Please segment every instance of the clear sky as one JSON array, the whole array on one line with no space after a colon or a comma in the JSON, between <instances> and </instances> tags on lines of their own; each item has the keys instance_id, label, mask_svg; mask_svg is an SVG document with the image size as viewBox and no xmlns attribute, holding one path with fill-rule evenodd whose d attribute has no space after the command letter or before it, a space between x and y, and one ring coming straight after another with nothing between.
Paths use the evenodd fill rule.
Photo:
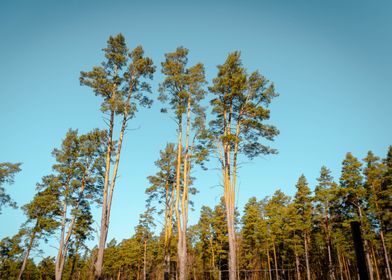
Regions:
<instances>
[{"instance_id":1,"label":"clear sky","mask_svg":"<svg viewBox=\"0 0 392 280\"><path fill-rule=\"evenodd\" d=\"M216 65L223 63L228 53L235 50L241 51L244 65L251 71L258 69L275 84L280 96L272 102L270 122L278 127L281 133L272 145L279 150L279 154L246 162L240 170L238 185L238 205L241 209L250 196L261 198L272 194L278 187L291 196L295 191L295 183L303 172L313 188L321 166L325 165L331 169L335 178L339 177L341 162L348 151L362 159L369 149L383 158L392 142L391 115L392 94L390 84L392 80L392 2L388 0L372 1L347 0L311 1L274 0L241 1L39 1L8 0L0 2L0 162L23 162L22 171L17 175L15 184L6 188L19 205L29 202L34 195L35 185L41 177L51 172L51 149L59 146L69 128L77 128L83 133L104 125L99 108L100 101L89 88L80 86L78 79L81 70L88 70L102 61L102 49L110 35L123 33L130 49L139 44L143 45L146 55L151 56L158 67L152 86L156 98L158 83L163 80L159 67L164 55L181 45L190 49L190 63L204 62L209 82L216 74ZM155 173L154 162L167 141L175 141L175 125L168 115L159 114L160 105L157 101L150 110L141 110L131 122L130 128L135 128L126 135L117 186L115 191L109 237L121 240L131 236L140 214L144 211L145 189L148 185L146 177ZM197 222L200 206L205 205L214 206L222 193L219 174L216 170L194 172L197 179L195 185L200 191L194 199L196 211L190 214L191 224ZM0 238L15 234L24 218L21 210L4 209L0 219ZM51 247L46 246L47 253L53 254Z\"/></svg>"}]
</instances>

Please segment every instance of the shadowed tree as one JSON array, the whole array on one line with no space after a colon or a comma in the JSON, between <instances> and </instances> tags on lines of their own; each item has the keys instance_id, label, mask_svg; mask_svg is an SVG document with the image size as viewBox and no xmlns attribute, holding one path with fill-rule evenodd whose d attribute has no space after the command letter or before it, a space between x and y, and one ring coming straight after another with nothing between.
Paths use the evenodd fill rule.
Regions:
<instances>
[{"instance_id":1,"label":"shadowed tree","mask_svg":"<svg viewBox=\"0 0 392 280\"><path fill-rule=\"evenodd\" d=\"M14 182L14 177L16 173L20 172L20 167L21 163L16 163L16 164L5 162L7 163L0 163L0 215L3 206L9 206L15 208L17 207L16 202L14 202L10 196L6 193L4 186L5 182L7 184L13 184Z\"/></svg>"},{"instance_id":2,"label":"shadowed tree","mask_svg":"<svg viewBox=\"0 0 392 280\"><path fill-rule=\"evenodd\" d=\"M165 55L165 60L162 64L162 72L165 76L164 80L160 85L160 94L159 99L163 102L168 102L174 114L177 125L177 151L175 185L176 190L175 201L175 211L178 234L178 243L177 247L178 261L179 279L184 280L187 276L186 266L187 256L187 246L186 233L188 220L189 200L189 196L191 179L190 175L193 163L200 163L206 158L206 151L201 140L206 138L205 123L205 112L204 108L200 106L200 101L204 98L205 94L203 87L205 81L204 66L200 63L188 68L187 66L188 58L187 59L188 52L187 48L179 47L176 51Z\"/></svg>"},{"instance_id":3,"label":"shadowed tree","mask_svg":"<svg viewBox=\"0 0 392 280\"><path fill-rule=\"evenodd\" d=\"M101 111L108 116L107 123L108 127L106 147L105 172L104 176L100 236L97 257L95 264L95 277L100 279L102 271L104 252L109 226L111 207L114 189L115 187L123 140L127 125L129 120L133 118L138 109L138 106L151 106L152 100L145 94L151 91L150 87L146 80L151 79L154 72L155 68L151 59L144 56L144 52L141 46L136 47L133 51L129 52L123 35L119 34L114 37L110 36L107 42L107 47L103 49L106 60L99 66L95 66L90 72L81 72L80 79L81 84L91 87L96 95L102 97ZM117 115L120 119L120 126L118 139L115 144L113 139Z\"/></svg>"},{"instance_id":4,"label":"shadowed tree","mask_svg":"<svg viewBox=\"0 0 392 280\"><path fill-rule=\"evenodd\" d=\"M238 156L242 154L251 159L257 156L276 153L276 150L272 149L261 142L261 139L273 140L276 135L278 135L278 131L274 126L265 124L265 121L269 119L270 115L270 111L268 107L273 98L277 96L275 92L274 86L257 71L247 74L245 69L242 65L239 51L229 54L224 64L218 66L218 73L217 77L213 79L213 85L209 89L216 97L211 101L212 107L212 112L215 116L215 119L211 121L211 131L214 136L214 142L221 165L224 191L224 198L226 209L228 231L230 256L229 260L230 280L236 280L236 239L234 227L234 215L237 171L238 161Z\"/></svg>"}]
</instances>

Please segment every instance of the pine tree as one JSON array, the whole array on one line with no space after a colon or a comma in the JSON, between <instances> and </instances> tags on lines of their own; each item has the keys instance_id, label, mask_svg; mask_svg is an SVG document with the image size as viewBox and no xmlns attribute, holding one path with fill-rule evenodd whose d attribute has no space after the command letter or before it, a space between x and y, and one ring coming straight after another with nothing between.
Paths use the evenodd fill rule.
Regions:
<instances>
[{"instance_id":1,"label":"pine tree","mask_svg":"<svg viewBox=\"0 0 392 280\"><path fill-rule=\"evenodd\" d=\"M160 152L160 159L155 162L156 167L159 169L156 175L148 177L150 185L145 191L148 195L147 204L149 208L154 201L158 201L158 203L163 205L163 209L157 213L163 213L164 217L164 266L166 278L170 276L170 247L172 239L173 227L173 215L175 199L174 200L175 190L175 175L176 161L175 148L174 144L170 143L166 145L165 150Z\"/></svg>"},{"instance_id":2,"label":"pine tree","mask_svg":"<svg viewBox=\"0 0 392 280\"><path fill-rule=\"evenodd\" d=\"M265 229L265 225L261 213L261 206L255 197L251 197L245 206L244 210L244 214L242 218L242 228L241 235L243 256L242 260L245 264L244 269L249 270L256 270L260 269L261 265L261 257L264 250L262 241L265 236L263 236L263 225Z\"/></svg>"},{"instance_id":3,"label":"pine tree","mask_svg":"<svg viewBox=\"0 0 392 280\"><path fill-rule=\"evenodd\" d=\"M205 119L204 107L199 106L205 95L203 88L205 81L204 66L200 63L188 68L187 66L188 60L188 49L179 46L176 51L165 55L165 60L162 64L162 72L165 76L164 80L160 85L160 94L159 99L163 102L168 102L174 113L177 124L177 148L176 171L175 184L176 188L175 207L175 211L178 234L178 244L177 248L178 260L179 279L183 280L187 278L186 266L187 256L187 243L186 234L188 221L190 174L193 163L200 163L206 158L206 150L200 141L205 138L206 132L204 127Z\"/></svg>"},{"instance_id":4,"label":"pine tree","mask_svg":"<svg viewBox=\"0 0 392 280\"><path fill-rule=\"evenodd\" d=\"M279 275L279 271L283 268L279 264L278 255L280 258L283 256L283 252L278 252L279 247L285 247L283 246L286 241L287 226L290 226L287 222L287 210L291 200L289 196L285 195L282 191L278 189L271 198L264 203L265 219L266 217L268 240L267 238L268 243L267 248L271 247L273 263L273 269L275 272L275 279L278 280L280 279ZM272 278L272 275L269 276Z\"/></svg>"},{"instance_id":5,"label":"pine tree","mask_svg":"<svg viewBox=\"0 0 392 280\"><path fill-rule=\"evenodd\" d=\"M366 191L363 184L363 179L361 174L361 170L362 164L351 153L347 153L345 158L342 164L342 171L340 179L340 183L342 190L343 195L345 198L345 206L348 210L348 217L351 217L352 220L357 220L361 223L363 235L365 236L364 242L365 246L365 251L367 264L369 271L370 279L373 280L373 272L372 263L370 257L370 248L363 228L366 227L367 220L363 205L365 199Z\"/></svg>"},{"instance_id":6,"label":"pine tree","mask_svg":"<svg viewBox=\"0 0 392 280\"><path fill-rule=\"evenodd\" d=\"M262 137L268 140L273 140L279 131L273 126L263 123L270 118L270 112L267 108L273 97L277 96L272 84L256 71L248 75L242 64L239 51L229 54L224 64L218 66L218 73L217 77L213 79L213 84L209 89L216 97L211 101L212 107L212 112L216 117L211 123L211 130L215 138L214 142L220 161L222 172L226 210L230 252L230 280L236 280L236 246L236 239L234 225L234 221L237 166L238 158L239 154L243 154L249 158L253 158L261 154L265 154L276 153L276 150L272 149L261 142Z\"/></svg>"},{"instance_id":7,"label":"pine tree","mask_svg":"<svg viewBox=\"0 0 392 280\"><path fill-rule=\"evenodd\" d=\"M305 255L306 271L307 279L309 280L311 279L309 259L309 245L312 217L313 211L312 207L312 203L311 192L308 186L307 180L304 175L301 175L298 180L296 185L297 191L295 195L294 202L299 218L300 223L298 225L298 229L302 234L304 242L304 251Z\"/></svg>"},{"instance_id":8,"label":"pine tree","mask_svg":"<svg viewBox=\"0 0 392 280\"><path fill-rule=\"evenodd\" d=\"M60 207L58 197L58 187L60 183L56 177L52 176L46 176L42 178L42 183L38 184L37 187L38 191L31 202L23 206L23 209L27 217L27 220L22 227L21 230L26 239L24 246L24 253L23 262L18 275L18 280L20 280L27 265L30 251L38 245L38 241L42 239L47 240L48 235L52 235L59 225L58 218L60 215Z\"/></svg>"},{"instance_id":9,"label":"pine tree","mask_svg":"<svg viewBox=\"0 0 392 280\"><path fill-rule=\"evenodd\" d=\"M315 213L317 221L322 229L325 245L327 249L328 263L328 273L331 280L335 279L335 273L333 267L334 267L332 255L332 241L331 234L332 230L331 217L331 208L332 202L334 198L334 191L336 190L337 186L333 179L331 175L331 171L323 165L320 171L320 175L317 179L318 183L315 189Z\"/></svg>"},{"instance_id":10,"label":"pine tree","mask_svg":"<svg viewBox=\"0 0 392 280\"><path fill-rule=\"evenodd\" d=\"M60 183L58 191L60 200L62 205L62 216L60 228L59 248L55 263L56 271L56 279L62 279L62 275L69 247L75 232L75 228L78 224L79 236L89 234L80 232L80 230L91 230L92 216L90 212L90 204L100 199L101 193L102 177L104 162L104 143L106 136L106 131L95 130L84 135L78 136L76 130L69 130L64 140L60 149L55 149L53 152L56 162L53 168ZM82 226L81 223L88 223ZM68 217L69 213L71 217Z\"/></svg>"},{"instance_id":11,"label":"pine tree","mask_svg":"<svg viewBox=\"0 0 392 280\"><path fill-rule=\"evenodd\" d=\"M138 109L138 105L150 107L152 101L145 93L151 91L149 84L145 81L152 78L155 68L151 59L144 56L144 52L141 46L136 47L133 51L129 52L123 35L119 34L114 37L110 36L107 43L107 47L103 49L106 59L101 66L96 66L89 72L81 72L80 83L92 88L95 94L102 97L101 111L109 115L108 126L108 133L106 146L105 173L104 175L101 224L97 259L95 265L95 277L99 279L101 277L104 252L109 226L112 200L115 187L123 140L127 125L129 120L134 117ZM113 133L115 128L116 116L120 116L121 120L121 127L119 133L119 137L115 145ZM113 169L110 167L113 161ZM114 163L112 157L114 154Z\"/></svg>"},{"instance_id":12,"label":"pine tree","mask_svg":"<svg viewBox=\"0 0 392 280\"><path fill-rule=\"evenodd\" d=\"M385 235L385 239L384 254L385 258L390 260L386 260L387 270L390 279L392 279L391 273L391 269L390 258L388 258L387 253L392 251L392 146L390 146L386 157L383 161L384 167L385 165L385 170L382 176L381 181L380 190L377 196L377 206L379 209L379 216L380 228Z\"/></svg>"}]
</instances>

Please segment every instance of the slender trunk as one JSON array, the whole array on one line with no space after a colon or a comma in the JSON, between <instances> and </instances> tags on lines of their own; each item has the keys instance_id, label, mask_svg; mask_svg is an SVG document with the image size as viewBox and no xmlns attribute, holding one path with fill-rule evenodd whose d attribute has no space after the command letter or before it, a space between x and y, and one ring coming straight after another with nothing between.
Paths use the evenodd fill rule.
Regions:
<instances>
[{"instance_id":1,"label":"slender trunk","mask_svg":"<svg viewBox=\"0 0 392 280\"><path fill-rule=\"evenodd\" d=\"M29 255L31 250L33 246L34 240L36 236L36 233L35 228L36 228L38 224L38 220L36 224L36 225L33 230L32 234L31 234L29 243L25 254L21 268L19 272L18 277L17 279L20 280L26 267Z\"/></svg>"},{"instance_id":2,"label":"slender trunk","mask_svg":"<svg viewBox=\"0 0 392 280\"><path fill-rule=\"evenodd\" d=\"M144 243L144 252L143 267L143 280L146 280L146 270L147 254L147 240L145 240Z\"/></svg>"},{"instance_id":3,"label":"slender trunk","mask_svg":"<svg viewBox=\"0 0 392 280\"><path fill-rule=\"evenodd\" d=\"M117 175L119 165L123 139L128 119L128 111L124 111L123 118L117 148L111 181L110 186L109 183L110 169L111 155L113 147L113 141L114 115L114 111L112 111L111 114L109 126L109 130L108 147L106 157L106 166L104 182L104 193L102 209L101 226L100 237L97 260L95 266L95 277L99 279L101 275L103 262L104 250L105 249L108 232L110 219L111 207L113 196ZM129 110L131 95L131 91L128 95L126 103ZM113 94L114 99L115 94Z\"/></svg>"},{"instance_id":4,"label":"slender trunk","mask_svg":"<svg viewBox=\"0 0 392 280\"><path fill-rule=\"evenodd\" d=\"M164 279L167 280L169 279L170 271L170 247L171 241L172 223L173 199L174 191L172 190L170 195L169 192L169 182L166 182L166 192L165 196L166 200L165 209L165 230L164 251Z\"/></svg>"},{"instance_id":5,"label":"slender trunk","mask_svg":"<svg viewBox=\"0 0 392 280\"><path fill-rule=\"evenodd\" d=\"M369 250L369 244L368 240L364 239L364 243L366 250L365 248L366 252L366 260L368 265L370 280L374 280L373 266L372 263Z\"/></svg>"},{"instance_id":6,"label":"slender trunk","mask_svg":"<svg viewBox=\"0 0 392 280\"><path fill-rule=\"evenodd\" d=\"M329 223L328 210L329 209L328 204L328 202L324 209L325 215L325 226L324 224L325 229L326 241L328 256L329 272L329 276L331 280L335 280L335 273L333 267L332 255L331 246L331 239Z\"/></svg>"},{"instance_id":7,"label":"slender trunk","mask_svg":"<svg viewBox=\"0 0 392 280\"><path fill-rule=\"evenodd\" d=\"M275 243L275 239L273 242L273 246L274 260L275 276L276 280L279 280L278 269L278 265L276 252Z\"/></svg>"},{"instance_id":8,"label":"slender trunk","mask_svg":"<svg viewBox=\"0 0 392 280\"><path fill-rule=\"evenodd\" d=\"M69 280L72 280L73 279L73 275L74 273L75 267L77 256L78 251L79 247L79 243L77 243L75 250L75 254L72 259L71 269L70 272L69 276Z\"/></svg>"},{"instance_id":9,"label":"slender trunk","mask_svg":"<svg viewBox=\"0 0 392 280\"><path fill-rule=\"evenodd\" d=\"M60 242L59 245L58 252L55 263L55 279L57 280L61 280L61 266L62 260L64 257L64 244L65 228L67 213L67 200L68 186L66 186L63 204L63 212L61 224Z\"/></svg>"},{"instance_id":10,"label":"slender trunk","mask_svg":"<svg viewBox=\"0 0 392 280\"><path fill-rule=\"evenodd\" d=\"M178 230L181 231L181 239L179 239L180 246L178 246L180 258L179 269L179 279L183 280L187 279L187 273L186 269L187 263L187 252L186 235L188 215L188 186L189 174L188 176L189 171L188 167L189 161L189 138L190 128L191 100L188 96L187 108L185 138L185 143L183 161L183 190L181 200L181 208L182 224L182 228Z\"/></svg>"},{"instance_id":11,"label":"slender trunk","mask_svg":"<svg viewBox=\"0 0 392 280\"><path fill-rule=\"evenodd\" d=\"M307 233L305 233L304 236L305 258L306 266L307 276L307 280L311 280L310 272L309 261L308 250L308 246Z\"/></svg>"},{"instance_id":12,"label":"slender trunk","mask_svg":"<svg viewBox=\"0 0 392 280\"><path fill-rule=\"evenodd\" d=\"M269 276L269 280L272 280L272 276L271 265L270 260L269 249L269 245L267 240L267 261Z\"/></svg>"},{"instance_id":13,"label":"slender trunk","mask_svg":"<svg viewBox=\"0 0 392 280\"><path fill-rule=\"evenodd\" d=\"M182 145L182 116L180 115L179 114L178 131L177 155L176 174L176 191L175 210L177 227L178 231L177 255L177 266L179 269L182 265L181 262L183 261L181 253L182 253L182 237L183 239L182 232L181 221L179 208L181 191L180 183L181 179L181 167Z\"/></svg>"},{"instance_id":14,"label":"slender trunk","mask_svg":"<svg viewBox=\"0 0 392 280\"><path fill-rule=\"evenodd\" d=\"M372 263L371 261L368 241L365 236L364 240L364 244L366 259L367 264L370 278L370 280L374 280ZM361 205L357 204L357 208L361 224L364 225L364 221L362 211ZM365 231L363 230L362 230L363 232Z\"/></svg>"},{"instance_id":15,"label":"slender trunk","mask_svg":"<svg viewBox=\"0 0 392 280\"><path fill-rule=\"evenodd\" d=\"M380 276L379 272L377 259L376 256L374 249L374 246L371 246L372 253L374 266L376 274L376 276L377 280L380 280Z\"/></svg>"},{"instance_id":16,"label":"slender trunk","mask_svg":"<svg viewBox=\"0 0 392 280\"><path fill-rule=\"evenodd\" d=\"M343 268L341 258L339 251L339 248L337 248L337 254L339 266L340 272L340 279L343 280L344 280L343 273Z\"/></svg>"},{"instance_id":17,"label":"slender trunk","mask_svg":"<svg viewBox=\"0 0 392 280\"><path fill-rule=\"evenodd\" d=\"M300 270L300 264L299 257L298 255L296 245L295 247L295 254L296 268L297 276L297 280L300 280L301 279Z\"/></svg>"},{"instance_id":18,"label":"slender trunk","mask_svg":"<svg viewBox=\"0 0 392 280\"><path fill-rule=\"evenodd\" d=\"M380 233L380 238L382 242L383 251L384 255L384 260L386 264L386 268L388 275L388 279L391 280L392 280L392 275L390 265L388 253L385 242L383 230L381 228Z\"/></svg>"},{"instance_id":19,"label":"slender trunk","mask_svg":"<svg viewBox=\"0 0 392 280\"><path fill-rule=\"evenodd\" d=\"M105 161L106 161L105 173L104 178L103 199L101 219L100 234L97 256L96 261L94 265L94 276L96 279L100 279L102 273L103 259L104 251L106 243L107 233L107 210L108 204L107 206L108 200L107 202L109 179L111 160L111 155L113 147L113 139L114 117L115 113L112 109L110 117L108 139L106 157Z\"/></svg>"}]
</instances>

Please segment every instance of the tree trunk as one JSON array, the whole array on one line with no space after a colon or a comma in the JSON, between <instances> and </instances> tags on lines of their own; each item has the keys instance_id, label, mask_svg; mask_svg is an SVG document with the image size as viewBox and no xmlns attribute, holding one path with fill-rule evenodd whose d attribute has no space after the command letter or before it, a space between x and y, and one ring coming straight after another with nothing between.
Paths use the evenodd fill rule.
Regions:
<instances>
[{"instance_id":1,"label":"tree trunk","mask_svg":"<svg viewBox=\"0 0 392 280\"><path fill-rule=\"evenodd\" d=\"M18 278L16 279L20 280L26 267L29 255L31 250L33 246L34 238L35 240L36 233L34 228L31 236L30 239L28 247L24 257L22 265L18 275ZM37 221L35 228L36 227L37 227L38 223Z\"/></svg>"},{"instance_id":2,"label":"tree trunk","mask_svg":"<svg viewBox=\"0 0 392 280\"><path fill-rule=\"evenodd\" d=\"M309 261L308 250L308 246L307 233L305 233L304 236L305 258L306 266L307 276L307 280L311 280L310 272Z\"/></svg>"},{"instance_id":3,"label":"tree trunk","mask_svg":"<svg viewBox=\"0 0 392 280\"><path fill-rule=\"evenodd\" d=\"M71 268L69 276L69 280L72 280L73 278L73 276L75 268L76 261L79 245L78 243L76 246L75 253L74 257L73 255L72 261Z\"/></svg>"},{"instance_id":4,"label":"tree trunk","mask_svg":"<svg viewBox=\"0 0 392 280\"><path fill-rule=\"evenodd\" d=\"M272 280L272 276L271 265L270 260L269 249L269 245L267 240L267 260L268 268L269 276L269 280Z\"/></svg>"},{"instance_id":5,"label":"tree trunk","mask_svg":"<svg viewBox=\"0 0 392 280\"><path fill-rule=\"evenodd\" d=\"M99 243L98 248L97 257L96 261L94 265L94 276L97 280L101 278L102 270L103 263L104 251L106 245L107 231L108 226L107 223L107 215L108 191L109 179L111 160L111 156L113 145L113 138L114 116L114 111L111 111L111 115L110 117L108 139L106 157L105 161L106 163L104 179L103 198L100 231Z\"/></svg>"},{"instance_id":6,"label":"tree trunk","mask_svg":"<svg viewBox=\"0 0 392 280\"><path fill-rule=\"evenodd\" d=\"M384 236L382 228L380 231L380 238L382 242L383 251L384 255L384 259L386 264L386 268L389 280L392 280L392 275L390 265L388 253L386 246Z\"/></svg>"},{"instance_id":7,"label":"tree trunk","mask_svg":"<svg viewBox=\"0 0 392 280\"><path fill-rule=\"evenodd\" d=\"M234 218L232 214L232 211L230 211L229 216L227 219L228 229L229 249L229 280L236 280L236 248L235 231L234 224L233 222Z\"/></svg>"},{"instance_id":8,"label":"tree trunk","mask_svg":"<svg viewBox=\"0 0 392 280\"><path fill-rule=\"evenodd\" d=\"M143 267L143 280L146 280L146 270L147 254L147 240L145 240L144 243L144 252Z\"/></svg>"},{"instance_id":9,"label":"tree trunk","mask_svg":"<svg viewBox=\"0 0 392 280\"><path fill-rule=\"evenodd\" d=\"M296 245L295 247L295 254L296 268L297 276L297 280L300 280L301 279L300 270L300 263L298 254L296 249Z\"/></svg>"},{"instance_id":10,"label":"tree trunk","mask_svg":"<svg viewBox=\"0 0 392 280\"><path fill-rule=\"evenodd\" d=\"M275 243L275 239L273 242L274 261L275 275L276 280L279 280L278 267L277 257L276 252Z\"/></svg>"},{"instance_id":11,"label":"tree trunk","mask_svg":"<svg viewBox=\"0 0 392 280\"><path fill-rule=\"evenodd\" d=\"M371 253L373 257L373 262L376 274L376 276L377 280L380 280L380 276L379 272L377 259L376 256L374 249L374 246L371 246Z\"/></svg>"},{"instance_id":12,"label":"tree trunk","mask_svg":"<svg viewBox=\"0 0 392 280\"><path fill-rule=\"evenodd\" d=\"M183 239L182 232L181 221L179 208L181 191L180 182L181 184L181 166L182 144L182 117L183 116L179 115L178 130L177 154L176 175L176 191L175 210L178 233L177 254L177 271L181 273L179 270L181 270L183 260L182 257L182 237ZM182 277L186 277L183 274ZM181 280L182 280L186 278L181 278Z\"/></svg>"},{"instance_id":13,"label":"tree trunk","mask_svg":"<svg viewBox=\"0 0 392 280\"><path fill-rule=\"evenodd\" d=\"M61 280L62 275L61 266L62 260L64 257L64 242L65 228L67 213L67 200L68 186L66 186L64 199L63 204L63 214L61 224L61 228L60 241L59 245L58 252L55 263L55 279L57 280Z\"/></svg>"}]
</instances>

